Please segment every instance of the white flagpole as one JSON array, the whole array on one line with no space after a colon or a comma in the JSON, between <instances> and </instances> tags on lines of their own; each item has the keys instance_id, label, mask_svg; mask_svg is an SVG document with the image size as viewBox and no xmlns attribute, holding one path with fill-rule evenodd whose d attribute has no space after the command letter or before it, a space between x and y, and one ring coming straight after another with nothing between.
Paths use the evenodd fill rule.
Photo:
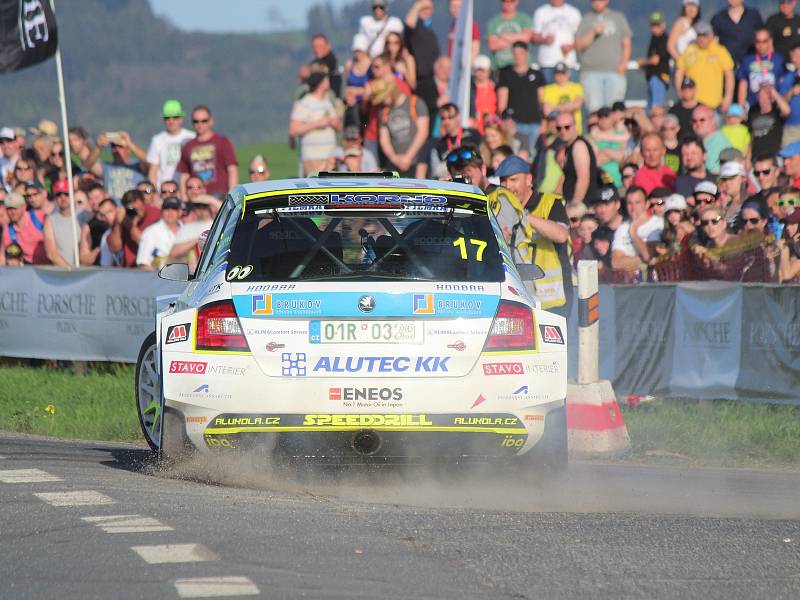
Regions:
<instances>
[{"instance_id":1,"label":"white flagpole","mask_svg":"<svg viewBox=\"0 0 800 600\"><path fill-rule=\"evenodd\" d=\"M451 58L452 62L451 78L448 88L448 92L451 101L459 107L463 127L467 127L469 122L471 86L472 40L473 16L473 0L464 0L456 24L454 41Z\"/></svg>"},{"instance_id":2,"label":"white flagpole","mask_svg":"<svg viewBox=\"0 0 800 600\"><path fill-rule=\"evenodd\" d=\"M55 52L60 105L62 125L64 150L64 159L69 189L70 204L72 216L73 247L75 259L75 266L80 267L77 218L74 196L71 154L68 133L69 132L66 105L62 66L60 47L60 39ZM52 11L55 16L55 7L54 0L49 0Z\"/></svg>"}]
</instances>

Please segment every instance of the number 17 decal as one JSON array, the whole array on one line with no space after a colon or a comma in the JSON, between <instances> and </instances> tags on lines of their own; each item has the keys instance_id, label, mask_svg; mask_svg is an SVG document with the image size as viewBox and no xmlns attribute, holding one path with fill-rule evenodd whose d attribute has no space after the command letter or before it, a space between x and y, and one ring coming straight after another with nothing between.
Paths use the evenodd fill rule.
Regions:
<instances>
[{"instance_id":1,"label":"number 17 decal","mask_svg":"<svg viewBox=\"0 0 800 600\"><path fill-rule=\"evenodd\" d=\"M482 262L484 250L486 249L487 245L486 241L469 238L469 243L477 248L475 258L478 262ZM464 237L459 237L453 242L453 246L459 248L460 250L462 260L468 260L468 255L466 242Z\"/></svg>"}]
</instances>

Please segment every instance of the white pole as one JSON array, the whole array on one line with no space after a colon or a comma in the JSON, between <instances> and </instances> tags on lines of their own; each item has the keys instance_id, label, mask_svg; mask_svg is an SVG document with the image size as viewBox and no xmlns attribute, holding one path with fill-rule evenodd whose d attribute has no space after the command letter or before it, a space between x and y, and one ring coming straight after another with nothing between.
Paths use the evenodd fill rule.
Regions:
<instances>
[{"instance_id":1,"label":"white pole","mask_svg":"<svg viewBox=\"0 0 800 600\"><path fill-rule=\"evenodd\" d=\"M589 384L598 382L599 376L599 300L598 267L596 261L582 260L578 262L579 342L578 384Z\"/></svg>"},{"instance_id":2,"label":"white pole","mask_svg":"<svg viewBox=\"0 0 800 600\"><path fill-rule=\"evenodd\" d=\"M68 133L69 132L68 125L64 84L59 40L56 51L56 63L60 105L63 135L64 151L64 159L69 189L70 204L72 217L73 247L76 268L80 266L78 239L77 217L74 196L71 154ZM50 6L55 16L55 7L54 0L50 0Z\"/></svg>"}]
</instances>

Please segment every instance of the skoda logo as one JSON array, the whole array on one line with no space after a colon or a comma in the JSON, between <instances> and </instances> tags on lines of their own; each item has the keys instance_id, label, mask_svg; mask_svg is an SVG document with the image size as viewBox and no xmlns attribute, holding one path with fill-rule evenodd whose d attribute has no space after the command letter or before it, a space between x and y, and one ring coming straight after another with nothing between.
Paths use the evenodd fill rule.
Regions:
<instances>
[{"instance_id":1,"label":"skoda logo","mask_svg":"<svg viewBox=\"0 0 800 600\"><path fill-rule=\"evenodd\" d=\"M367 295L360 298L358 302L358 307L361 312L368 313L373 311L375 307L375 301L373 297Z\"/></svg>"}]
</instances>

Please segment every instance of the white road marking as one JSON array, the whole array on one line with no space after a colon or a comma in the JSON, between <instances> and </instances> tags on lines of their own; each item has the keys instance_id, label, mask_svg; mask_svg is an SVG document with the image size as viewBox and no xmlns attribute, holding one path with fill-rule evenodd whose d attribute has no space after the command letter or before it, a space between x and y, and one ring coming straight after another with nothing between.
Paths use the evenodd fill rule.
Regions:
<instances>
[{"instance_id":1,"label":"white road marking","mask_svg":"<svg viewBox=\"0 0 800 600\"><path fill-rule=\"evenodd\" d=\"M3 460L8 458L5 456L0 455L0 460Z\"/></svg>"},{"instance_id":2,"label":"white road marking","mask_svg":"<svg viewBox=\"0 0 800 600\"><path fill-rule=\"evenodd\" d=\"M247 577L236 576L212 577L175 580L175 586L180 598L200 598L257 595L261 592L258 587Z\"/></svg>"},{"instance_id":3,"label":"white road marking","mask_svg":"<svg viewBox=\"0 0 800 600\"><path fill-rule=\"evenodd\" d=\"M104 516L82 517L83 521L94 524L107 533L139 533L165 531L173 531L172 527L163 524L154 518L137 515L112 515L110 516Z\"/></svg>"},{"instance_id":4,"label":"white road marking","mask_svg":"<svg viewBox=\"0 0 800 600\"><path fill-rule=\"evenodd\" d=\"M91 490L86 491L64 492L42 493L35 493L37 497L53 506L63 507L72 506L86 506L115 504L114 500L104 494Z\"/></svg>"},{"instance_id":5,"label":"white road marking","mask_svg":"<svg viewBox=\"0 0 800 600\"><path fill-rule=\"evenodd\" d=\"M131 549L135 551L142 559L151 564L172 563L197 562L217 560L217 556L205 547L199 544L168 544L161 545L133 546Z\"/></svg>"},{"instance_id":6,"label":"white road marking","mask_svg":"<svg viewBox=\"0 0 800 600\"><path fill-rule=\"evenodd\" d=\"M12 470L0 470L0 483L28 483L51 482L62 481L62 479L39 469L16 469Z\"/></svg>"}]
</instances>

